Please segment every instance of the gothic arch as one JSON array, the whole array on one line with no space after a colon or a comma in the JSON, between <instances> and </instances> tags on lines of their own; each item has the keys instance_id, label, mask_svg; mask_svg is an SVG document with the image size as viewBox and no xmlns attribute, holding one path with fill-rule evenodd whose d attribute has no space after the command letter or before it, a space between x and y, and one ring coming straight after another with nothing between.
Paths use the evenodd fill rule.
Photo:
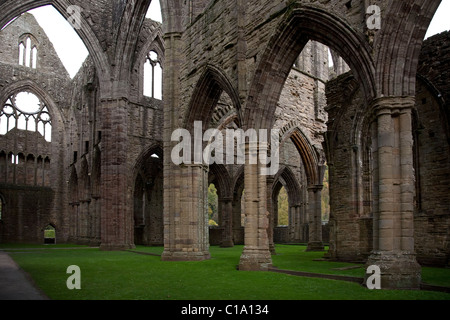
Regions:
<instances>
[{"instance_id":1,"label":"gothic arch","mask_svg":"<svg viewBox=\"0 0 450 320\"><path fill-rule=\"evenodd\" d=\"M271 128L274 121L274 113L285 82L293 63L309 40L313 40L323 43L338 53L349 65L362 85L366 100L370 101L375 95L374 64L372 60L371 49L363 35L355 30L340 18L318 8L304 5L294 2L288 9L286 14L276 29L263 54L256 71L249 92L244 119L245 128Z\"/></svg>"},{"instance_id":2,"label":"gothic arch","mask_svg":"<svg viewBox=\"0 0 450 320\"><path fill-rule=\"evenodd\" d=\"M236 194L236 192L241 189L243 189L244 183L244 165L241 165L237 170L234 176L233 183L233 190L235 196Z\"/></svg>"},{"instance_id":3,"label":"gothic arch","mask_svg":"<svg viewBox=\"0 0 450 320\"><path fill-rule=\"evenodd\" d=\"M297 205L301 203L301 187L296 178L291 168L287 167L288 166L283 166L274 178L273 190L272 195L272 200L277 195L281 188L278 184L280 184L285 187L288 194L289 202L290 205ZM280 182L283 180L284 184Z\"/></svg>"},{"instance_id":4,"label":"gothic arch","mask_svg":"<svg viewBox=\"0 0 450 320\"><path fill-rule=\"evenodd\" d=\"M32 93L39 98L43 100L48 107L51 114L52 119L56 120L52 126L54 126L59 130L63 128L64 118L62 114L59 109L54 102L54 100L51 96L45 89L41 88L38 84L31 80L24 80L15 82L10 85L3 88L0 92L0 103L3 105L8 99L12 94L18 93L23 91Z\"/></svg>"},{"instance_id":5,"label":"gothic arch","mask_svg":"<svg viewBox=\"0 0 450 320\"><path fill-rule=\"evenodd\" d=\"M57 144L63 145L66 138L65 132L66 130L64 125L65 121L64 117L58 106L55 103L51 95L32 80L25 80L21 81L15 82L8 86L0 90L0 102L2 107L10 96L17 93L24 92L28 92L33 94L43 101L48 109L50 115L51 121L51 142L56 145ZM62 155L63 150L60 148L60 155Z\"/></svg>"},{"instance_id":6,"label":"gothic arch","mask_svg":"<svg viewBox=\"0 0 450 320\"><path fill-rule=\"evenodd\" d=\"M140 33L145 20L145 16L152 1L128 1L125 5L117 32L115 54L115 59L117 68L115 71L116 78L126 80L130 74L133 63L135 60L136 50L138 43L138 36ZM159 0L151 0L155 2Z\"/></svg>"},{"instance_id":7,"label":"gothic arch","mask_svg":"<svg viewBox=\"0 0 450 320\"><path fill-rule=\"evenodd\" d=\"M375 55L375 61L377 61L376 72L377 96L415 96L416 77L419 58L423 41L430 23L442 0L411 0L409 1L389 1L389 7L385 10L382 27L374 42L374 48L380 48Z\"/></svg>"},{"instance_id":8,"label":"gothic arch","mask_svg":"<svg viewBox=\"0 0 450 320\"><path fill-rule=\"evenodd\" d=\"M425 86L433 96L436 100L439 105L440 114L439 118L441 118L442 124L445 129L447 140L450 144L450 109L445 107L446 102L443 95L440 90L433 82L433 81L424 76L420 74L417 74L417 81Z\"/></svg>"},{"instance_id":9,"label":"gothic arch","mask_svg":"<svg viewBox=\"0 0 450 320\"><path fill-rule=\"evenodd\" d=\"M132 178L130 182L130 191L129 196L132 207L131 213L133 217L134 225L133 231L135 244L155 245L156 244L161 245L164 239L163 206L163 176L162 172L163 154L161 145L155 144L145 150L138 158L134 167Z\"/></svg>"},{"instance_id":10,"label":"gothic arch","mask_svg":"<svg viewBox=\"0 0 450 320\"><path fill-rule=\"evenodd\" d=\"M232 84L223 72L218 68L208 64L200 77L194 90L186 114L185 126L188 130L192 129L195 121L202 121L204 130L206 130L212 116L214 109L221 95L224 91L228 94L237 112L239 121L241 118L240 116L241 108L238 94Z\"/></svg>"},{"instance_id":11,"label":"gothic arch","mask_svg":"<svg viewBox=\"0 0 450 320\"><path fill-rule=\"evenodd\" d=\"M145 163L148 158L155 154L161 159L162 162L163 158L163 148L160 144L156 143L150 146L143 151L138 157L133 167L133 175L132 173L130 182L132 186L134 182L140 173L142 167Z\"/></svg>"},{"instance_id":12,"label":"gothic arch","mask_svg":"<svg viewBox=\"0 0 450 320\"><path fill-rule=\"evenodd\" d=\"M293 127L285 132L282 138L282 145L287 139L291 139L298 151L300 155L304 165L307 178L308 185L312 186L317 185L321 185L323 177L320 169L321 165L321 160L315 147L311 143L304 133L297 127Z\"/></svg>"},{"instance_id":13,"label":"gothic arch","mask_svg":"<svg viewBox=\"0 0 450 320\"><path fill-rule=\"evenodd\" d=\"M229 175L228 171L224 165L220 165L215 163L209 166L209 183L215 183L218 193L219 198L230 198L232 195L230 175Z\"/></svg>"},{"instance_id":14,"label":"gothic arch","mask_svg":"<svg viewBox=\"0 0 450 320\"><path fill-rule=\"evenodd\" d=\"M67 8L73 4L67 0L22 0L18 5L17 1L5 1L0 7L0 28L16 17L27 11L46 5L52 5L61 15L67 19L70 18L70 13L67 12ZM109 59L102 47L97 37L85 19L81 16L81 28L75 30L86 46L93 60L100 79L104 80L109 79L110 69Z\"/></svg>"}]
</instances>

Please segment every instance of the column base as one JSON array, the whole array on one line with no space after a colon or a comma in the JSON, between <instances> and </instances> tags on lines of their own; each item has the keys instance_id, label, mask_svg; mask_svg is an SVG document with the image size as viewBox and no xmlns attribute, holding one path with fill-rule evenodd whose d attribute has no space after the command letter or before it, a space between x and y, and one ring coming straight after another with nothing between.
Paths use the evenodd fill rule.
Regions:
<instances>
[{"instance_id":1,"label":"column base","mask_svg":"<svg viewBox=\"0 0 450 320\"><path fill-rule=\"evenodd\" d=\"M239 267L239 271L267 271L272 265L272 261L270 252L268 249L250 248L244 247L240 260Z\"/></svg>"},{"instance_id":2,"label":"column base","mask_svg":"<svg viewBox=\"0 0 450 320\"><path fill-rule=\"evenodd\" d=\"M211 257L209 252L182 251L174 251L176 252L166 250L162 253L161 257L161 261L198 261L209 260Z\"/></svg>"},{"instance_id":3,"label":"column base","mask_svg":"<svg viewBox=\"0 0 450 320\"><path fill-rule=\"evenodd\" d=\"M308 242L307 248L306 251L308 252L313 251L317 251L319 252L324 251L325 248L323 242L317 241L319 242Z\"/></svg>"},{"instance_id":4,"label":"column base","mask_svg":"<svg viewBox=\"0 0 450 320\"><path fill-rule=\"evenodd\" d=\"M275 244L271 243L269 245L269 250L271 254L272 255L276 255L276 253Z\"/></svg>"},{"instance_id":5,"label":"column base","mask_svg":"<svg viewBox=\"0 0 450 320\"><path fill-rule=\"evenodd\" d=\"M372 252L367 261L366 266L366 271L369 266L374 265L379 266L381 273L381 289L400 290L416 290L420 289L421 279L421 267L416 260L415 254L408 252ZM372 275L366 274L364 283L366 283L367 279Z\"/></svg>"}]
</instances>

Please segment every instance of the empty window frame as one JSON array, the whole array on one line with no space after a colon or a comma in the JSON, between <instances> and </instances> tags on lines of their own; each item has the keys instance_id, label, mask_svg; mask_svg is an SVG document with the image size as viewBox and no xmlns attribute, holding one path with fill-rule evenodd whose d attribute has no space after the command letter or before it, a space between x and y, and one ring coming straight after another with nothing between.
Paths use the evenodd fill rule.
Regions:
<instances>
[{"instance_id":1,"label":"empty window frame","mask_svg":"<svg viewBox=\"0 0 450 320\"><path fill-rule=\"evenodd\" d=\"M159 55L154 51L150 51L146 57L146 60L144 66L144 95L150 97L157 99L162 100L162 75L163 77L161 62Z\"/></svg>"},{"instance_id":2,"label":"empty window frame","mask_svg":"<svg viewBox=\"0 0 450 320\"><path fill-rule=\"evenodd\" d=\"M51 142L52 126L49 110L45 103L35 95L31 93L22 91L18 93L11 95L6 102L0 109L0 135L4 135L16 128L19 130L24 130L34 132L38 131L43 136L47 142Z\"/></svg>"},{"instance_id":3,"label":"empty window frame","mask_svg":"<svg viewBox=\"0 0 450 320\"><path fill-rule=\"evenodd\" d=\"M20 65L36 69L37 67L38 54L37 43L30 35L26 36L27 37L21 36L23 37L20 37L25 39L19 40L18 50L19 48L19 65Z\"/></svg>"}]
</instances>

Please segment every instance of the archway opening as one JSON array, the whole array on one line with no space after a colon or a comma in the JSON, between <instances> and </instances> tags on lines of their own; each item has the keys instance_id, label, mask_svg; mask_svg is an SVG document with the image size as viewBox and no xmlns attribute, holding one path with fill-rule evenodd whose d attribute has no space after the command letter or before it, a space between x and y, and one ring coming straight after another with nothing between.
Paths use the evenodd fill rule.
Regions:
<instances>
[{"instance_id":1,"label":"archway opening","mask_svg":"<svg viewBox=\"0 0 450 320\"><path fill-rule=\"evenodd\" d=\"M164 243L163 204L163 159L159 151L149 151L139 163L137 169L137 174L134 181L133 204L134 230L134 239L135 245L143 245L152 246L161 245Z\"/></svg>"},{"instance_id":2,"label":"archway opening","mask_svg":"<svg viewBox=\"0 0 450 320\"><path fill-rule=\"evenodd\" d=\"M45 227L44 232L44 244L56 244L56 229L53 225L49 224L49 225Z\"/></svg>"}]
</instances>

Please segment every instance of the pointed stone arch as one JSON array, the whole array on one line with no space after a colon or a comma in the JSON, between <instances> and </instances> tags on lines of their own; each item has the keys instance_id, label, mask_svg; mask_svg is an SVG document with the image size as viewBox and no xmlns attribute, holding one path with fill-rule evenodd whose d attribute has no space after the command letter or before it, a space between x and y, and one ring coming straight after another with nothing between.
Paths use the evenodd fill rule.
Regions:
<instances>
[{"instance_id":1,"label":"pointed stone arch","mask_svg":"<svg viewBox=\"0 0 450 320\"><path fill-rule=\"evenodd\" d=\"M42 99L50 110L49 111L53 121L51 125L56 127L56 130L60 130L64 129L63 125L64 117L55 103L53 98L50 93L32 80L28 79L16 82L4 87L0 90L0 102L2 105L8 100L9 96L16 93L23 92L29 92L35 95L39 98Z\"/></svg>"},{"instance_id":2,"label":"pointed stone arch","mask_svg":"<svg viewBox=\"0 0 450 320\"><path fill-rule=\"evenodd\" d=\"M322 185L323 176L323 172L321 172L321 168L323 165L324 160L317 150L313 145L310 140L303 132L298 125L292 125L288 124L286 130L285 128L280 131L284 134L281 138L281 145L288 139L292 141L297 149L304 165L307 178L307 182L309 186L318 185Z\"/></svg>"},{"instance_id":3,"label":"pointed stone arch","mask_svg":"<svg viewBox=\"0 0 450 320\"><path fill-rule=\"evenodd\" d=\"M163 183L164 177L162 173L163 165L163 154L162 147L158 144L153 144L140 154L135 164L132 176L130 180L130 191L129 196L132 207L131 213L133 216L133 236L135 244L146 245L162 245L164 241L163 195Z\"/></svg>"},{"instance_id":4,"label":"pointed stone arch","mask_svg":"<svg viewBox=\"0 0 450 320\"><path fill-rule=\"evenodd\" d=\"M362 85L367 101L375 96L374 65L371 53L371 49L363 35L351 27L342 19L330 13L318 8L293 2L290 6L276 29L263 54L254 75L249 91L244 118L244 123L247 128L271 128L274 121L274 113L285 82L294 62L309 40L313 40L323 43L338 53L349 65Z\"/></svg>"},{"instance_id":5,"label":"pointed stone arch","mask_svg":"<svg viewBox=\"0 0 450 320\"><path fill-rule=\"evenodd\" d=\"M0 6L0 27L4 27L7 23L23 13L32 9L47 5L52 5L61 15L67 19L72 15L66 10L73 4L67 0L24 0L19 2L15 1L5 1ZM95 33L81 14L80 21L80 28L76 28L75 30L82 40L87 48L93 60L100 79L105 80L110 80L110 63L108 57ZM100 81L101 86L103 81Z\"/></svg>"},{"instance_id":6,"label":"pointed stone arch","mask_svg":"<svg viewBox=\"0 0 450 320\"><path fill-rule=\"evenodd\" d=\"M298 204L302 201L301 196L301 186L296 178L294 173L291 168L287 166L283 166L279 171L274 177L273 192L273 197L279 191L277 185L281 178L284 182L283 186L285 187L288 194L290 204L294 205Z\"/></svg>"},{"instance_id":7,"label":"pointed stone arch","mask_svg":"<svg viewBox=\"0 0 450 320\"><path fill-rule=\"evenodd\" d=\"M431 21L442 0L415 0L413 1L390 1L387 9L385 10L382 27L374 42L374 48L380 48L375 52L376 70L376 78L377 96L415 96L416 77L420 53L423 41Z\"/></svg>"},{"instance_id":8,"label":"pointed stone arch","mask_svg":"<svg viewBox=\"0 0 450 320\"><path fill-rule=\"evenodd\" d=\"M203 130L206 130L212 116L214 108L219 100L222 93L226 92L230 98L234 107L236 110L239 124L241 122L241 107L238 93L237 92L223 71L212 65L206 65L203 72L198 81L193 92L186 114L184 126L187 130L192 130L195 121L202 121L203 125Z\"/></svg>"}]
</instances>

